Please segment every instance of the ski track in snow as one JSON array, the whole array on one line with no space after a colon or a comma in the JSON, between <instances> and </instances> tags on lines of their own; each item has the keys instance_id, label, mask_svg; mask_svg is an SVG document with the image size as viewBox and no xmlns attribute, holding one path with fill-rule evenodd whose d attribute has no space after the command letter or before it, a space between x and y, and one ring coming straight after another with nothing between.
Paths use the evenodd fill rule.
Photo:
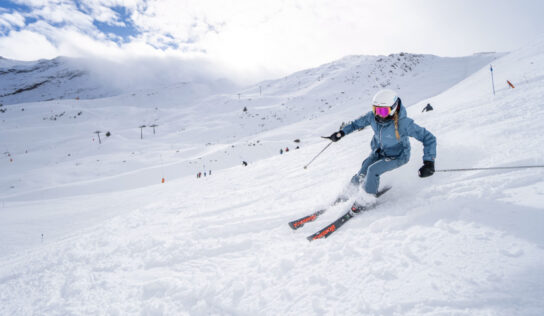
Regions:
<instances>
[{"instance_id":1,"label":"ski track in snow","mask_svg":"<svg viewBox=\"0 0 544 316\"><path fill-rule=\"evenodd\" d=\"M541 227L544 220L544 171L540 169L437 173L428 179L417 179L422 149L418 142L412 142L412 160L404 167L382 176L382 184L394 185L377 208L354 218L329 238L308 243L306 237L338 217L349 207L352 200L331 208L315 222L293 232L286 223L330 203L335 198L369 152L370 131L356 133L331 146L306 171L302 168L327 142L315 140L280 156L276 150L300 134L313 135L335 128L330 124L356 118L349 115L360 112L358 101L351 101L351 108L315 119L317 123L293 122L240 141L232 151L231 165L213 168L213 175L197 180L191 172L159 185L143 186L141 179L156 178L157 170L147 166L162 163L163 173L180 169L185 162L166 150L179 137L175 133L159 140L165 144L144 143L164 153L162 162L141 147L131 149L127 144L122 150L141 152L123 174L109 174L109 168L94 181L89 175L93 168L84 169L80 175L56 175L63 167L54 167L50 180L39 178L44 184L22 184L27 189L2 195L1 221L2 255L0 259L0 315L132 314L151 315L538 315L544 314L544 235ZM408 111L417 123L433 132L438 138L437 169L514 165L543 163L543 139L538 132L544 129L542 100L543 70L534 71L529 62L544 63L544 41L494 61L497 82L505 82L501 76L523 74L528 82L512 90L498 89L496 98L490 97L486 67L445 92L429 99L420 98ZM247 142L263 139L262 156L256 156L247 167L237 166L247 150ZM217 155L231 146L192 149L190 144L183 153L195 158ZM105 141L102 156L106 161L119 153ZM79 154L85 166L97 157L90 150ZM431 101L436 111L420 114L421 105ZM130 190L114 191L116 181L132 186ZM188 125L186 133L195 135L198 125ZM56 139L42 149L49 155L56 153L47 149ZM39 163L24 162L40 171ZM105 190L93 188L111 183ZM17 179L17 174L9 173L8 179ZM43 242L38 236L45 230Z\"/></svg>"}]
</instances>

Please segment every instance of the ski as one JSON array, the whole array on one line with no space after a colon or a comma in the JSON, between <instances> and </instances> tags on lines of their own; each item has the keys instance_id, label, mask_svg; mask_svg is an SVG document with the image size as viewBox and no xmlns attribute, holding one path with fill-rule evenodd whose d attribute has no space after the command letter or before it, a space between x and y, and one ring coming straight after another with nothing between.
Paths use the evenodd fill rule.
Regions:
<instances>
[{"instance_id":1,"label":"ski","mask_svg":"<svg viewBox=\"0 0 544 316\"><path fill-rule=\"evenodd\" d=\"M323 208L311 214L292 221L288 223L289 226L294 230L295 230L303 226L305 223L313 221L317 219L317 217L326 212L327 208ZM345 196L340 196L330 205L331 207L343 202L347 201L349 199Z\"/></svg>"},{"instance_id":2,"label":"ski","mask_svg":"<svg viewBox=\"0 0 544 316\"><path fill-rule=\"evenodd\" d=\"M354 217L358 213L368 210L373 205L367 206L359 205L355 202L350 209L350 210L333 222L317 232L307 237L308 240L311 241L322 238L326 238L342 226L349 220Z\"/></svg>"},{"instance_id":3,"label":"ski","mask_svg":"<svg viewBox=\"0 0 544 316\"><path fill-rule=\"evenodd\" d=\"M361 205L355 202L347 212L332 223L326 226L322 229L306 238L310 241L312 241L317 239L326 238L341 227L348 221L359 213L369 210L377 206L378 202L373 203L368 205ZM388 191L392 187L386 187L375 195L379 197Z\"/></svg>"}]
</instances>

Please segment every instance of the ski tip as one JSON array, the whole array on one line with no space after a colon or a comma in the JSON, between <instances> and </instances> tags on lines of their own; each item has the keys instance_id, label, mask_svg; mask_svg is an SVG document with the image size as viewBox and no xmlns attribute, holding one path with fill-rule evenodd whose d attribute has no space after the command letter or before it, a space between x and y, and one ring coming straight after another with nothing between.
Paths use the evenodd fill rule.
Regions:
<instances>
[{"instance_id":1,"label":"ski tip","mask_svg":"<svg viewBox=\"0 0 544 316\"><path fill-rule=\"evenodd\" d=\"M299 224L298 221L292 221L294 222L289 222L288 224L291 229L296 230L301 227L303 226L303 224Z\"/></svg>"},{"instance_id":2,"label":"ski tip","mask_svg":"<svg viewBox=\"0 0 544 316\"><path fill-rule=\"evenodd\" d=\"M311 235L305 238L310 242L311 242L315 240L327 238L328 237L328 233L327 235L323 235L319 234L320 235L313 234L315 235Z\"/></svg>"}]
</instances>

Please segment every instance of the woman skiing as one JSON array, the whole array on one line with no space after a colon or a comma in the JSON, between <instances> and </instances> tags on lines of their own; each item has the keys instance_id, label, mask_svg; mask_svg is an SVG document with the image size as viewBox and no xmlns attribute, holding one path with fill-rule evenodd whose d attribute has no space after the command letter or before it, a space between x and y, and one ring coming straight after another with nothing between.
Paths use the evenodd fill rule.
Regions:
<instances>
[{"instance_id":1,"label":"woman skiing","mask_svg":"<svg viewBox=\"0 0 544 316\"><path fill-rule=\"evenodd\" d=\"M401 100L393 90L383 89L376 93L372 101L372 111L350 123L337 132L328 137L331 141L336 142L346 135L370 125L374 131L374 135L371 144L372 153L365 159L359 172L352 177L351 183L357 186L364 182L364 188L367 193L377 195L379 185L380 175L386 172L397 168L407 163L410 157L410 146L409 137L414 137L424 144L423 166L419 170L419 177L427 177L434 174L434 162L436 155L436 138L430 132L414 123L412 119L407 117L406 110L402 104Z\"/></svg>"}]
</instances>

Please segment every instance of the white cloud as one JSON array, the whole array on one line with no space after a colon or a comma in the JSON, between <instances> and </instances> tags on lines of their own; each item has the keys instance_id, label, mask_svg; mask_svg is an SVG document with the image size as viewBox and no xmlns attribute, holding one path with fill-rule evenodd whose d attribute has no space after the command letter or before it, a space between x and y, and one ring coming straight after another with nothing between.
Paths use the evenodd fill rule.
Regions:
<instances>
[{"instance_id":1,"label":"white cloud","mask_svg":"<svg viewBox=\"0 0 544 316\"><path fill-rule=\"evenodd\" d=\"M91 30L94 28L93 23L93 18L90 16L78 10L74 3L64 1L36 8L31 11L30 16L39 17L50 23L57 24L65 24L79 28L83 32Z\"/></svg>"},{"instance_id":2,"label":"white cloud","mask_svg":"<svg viewBox=\"0 0 544 316\"><path fill-rule=\"evenodd\" d=\"M23 27L25 24L25 19L20 13L16 12L12 13L6 13L0 14L0 28L4 27L5 28L11 28L15 26L18 27Z\"/></svg>"},{"instance_id":3,"label":"white cloud","mask_svg":"<svg viewBox=\"0 0 544 316\"><path fill-rule=\"evenodd\" d=\"M9 36L0 37L0 55L6 57L19 60L34 60L44 58L53 58L59 55L59 50L47 40L46 36L30 31L25 30L17 32L12 31Z\"/></svg>"},{"instance_id":4,"label":"white cloud","mask_svg":"<svg viewBox=\"0 0 544 316\"><path fill-rule=\"evenodd\" d=\"M94 19L94 20L112 25L121 26L126 26L126 24L119 15L113 8L122 8L128 12L132 12L138 9L138 7L143 7L146 1L138 0L87 0L85 1L80 1L81 8Z\"/></svg>"}]
</instances>

